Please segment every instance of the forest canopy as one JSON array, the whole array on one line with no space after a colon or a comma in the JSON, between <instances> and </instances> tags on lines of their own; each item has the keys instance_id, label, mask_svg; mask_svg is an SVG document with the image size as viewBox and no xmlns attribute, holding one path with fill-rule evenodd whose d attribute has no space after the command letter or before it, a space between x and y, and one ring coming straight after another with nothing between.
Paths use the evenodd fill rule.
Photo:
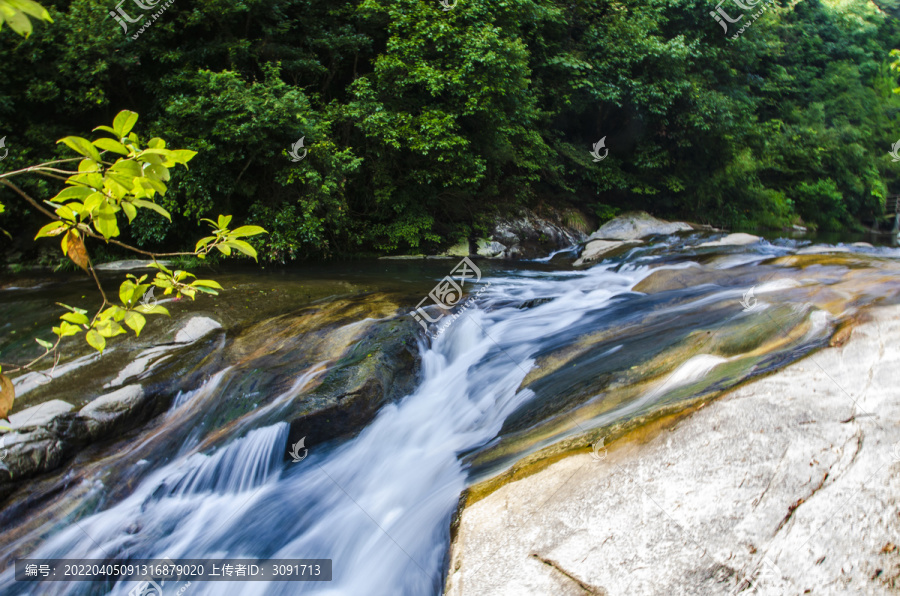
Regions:
<instances>
[{"instance_id":1,"label":"forest canopy","mask_svg":"<svg viewBox=\"0 0 900 596\"><path fill-rule=\"evenodd\" d=\"M278 261L429 249L485 233L491 218L517 207L575 209L599 220L631 208L735 229L778 228L800 223L828 231L875 224L882 216L886 196L900 192L900 169L888 153L900 137L900 98L891 50L900 47L895 5L857 0L717 3L695 0L640 1L460 0L454 3L418 0L201 0L98 2L91 0L42 1L53 21L36 20L29 38L0 31L0 133L9 155L0 163L3 172L60 157L59 137L84 134L126 108L139 113L147 133L198 153L189 169L174 176L162 204L172 215L172 222L151 211L139 213L126 240L146 249L191 246L198 220L222 212L271 232L255 240L261 258ZM13 237L1 239L0 253L33 238L32 211L3 188L5 208L0 224ZM50 198L56 192L43 180L22 181L31 196ZM609 154L597 164L589 152L602 137ZM303 138L303 159L291 158L290 150Z\"/></svg>"}]
</instances>

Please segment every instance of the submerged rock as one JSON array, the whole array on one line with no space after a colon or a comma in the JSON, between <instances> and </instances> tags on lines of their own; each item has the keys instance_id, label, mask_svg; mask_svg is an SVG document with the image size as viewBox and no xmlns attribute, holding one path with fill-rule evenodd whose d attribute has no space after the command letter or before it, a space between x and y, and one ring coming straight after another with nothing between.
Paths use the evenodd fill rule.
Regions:
<instances>
[{"instance_id":1,"label":"submerged rock","mask_svg":"<svg viewBox=\"0 0 900 596\"><path fill-rule=\"evenodd\" d=\"M895 390L900 381L900 306L870 310L870 320L857 326L844 347L827 348L766 378L754 381L685 415L666 419L610 445L600 442L467 505L461 515L453 546L445 594L455 596L503 593L528 594L732 594L743 590L789 594L817 593L893 594L900 567L895 530L900 508L900 482L897 475L900 457L900 409Z\"/></svg>"},{"instance_id":2,"label":"submerged rock","mask_svg":"<svg viewBox=\"0 0 900 596\"><path fill-rule=\"evenodd\" d=\"M637 240L656 235L668 235L693 230L692 225L682 222L670 222L656 218L645 212L640 211L623 214L606 223L590 236L587 240Z\"/></svg>"}]
</instances>

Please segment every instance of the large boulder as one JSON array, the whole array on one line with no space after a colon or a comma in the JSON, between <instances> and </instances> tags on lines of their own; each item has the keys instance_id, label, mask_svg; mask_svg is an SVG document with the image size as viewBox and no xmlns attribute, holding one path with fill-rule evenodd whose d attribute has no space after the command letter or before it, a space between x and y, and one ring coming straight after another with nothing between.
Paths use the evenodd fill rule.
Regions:
<instances>
[{"instance_id":1,"label":"large boulder","mask_svg":"<svg viewBox=\"0 0 900 596\"><path fill-rule=\"evenodd\" d=\"M469 503L459 517L445 593L450 596L493 594L541 595L620 594L896 594L900 565L896 533L900 504L900 409L896 394L900 371L900 306L871 310L871 321L858 326L844 346L828 348L680 417L663 421L610 445L602 442L502 487L477 502Z\"/></svg>"},{"instance_id":2,"label":"large boulder","mask_svg":"<svg viewBox=\"0 0 900 596\"><path fill-rule=\"evenodd\" d=\"M656 218L645 212L640 211L623 214L606 223L590 236L587 240L636 240L657 235L668 235L680 232L690 231L694 229L691 225L683 222L670 222Z\"/></svg>"},{"instance_id":3,"label":"large boulder","mask_svg":"<svg viewBox=\"0 0 900 596\"><path fill-rule=\"evenodd\" d=\"M552 252L573 246L585 240L586 221L583 215L573 210L561 211L546 210L540 215L528 209L521 209L516 215L497 219L489 238L477 239L477 255L489 258L518 259L532 259L546 256Z\"/></svg>"}]
</instances>

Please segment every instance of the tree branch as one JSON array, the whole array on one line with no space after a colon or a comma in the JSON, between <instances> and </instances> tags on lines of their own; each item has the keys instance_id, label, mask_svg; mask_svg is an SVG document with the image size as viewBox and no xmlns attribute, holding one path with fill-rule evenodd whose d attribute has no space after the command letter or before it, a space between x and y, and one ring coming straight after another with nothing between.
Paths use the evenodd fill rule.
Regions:
<instances>
[{"instance_id":1,"label":"tree branch","mask_svg":"<svg viewBox=\"0 0 900 596\"><path fill-rule=\"evenodd\" d=\"M54 220L59 220L60 218L56 215L48 211L36 201L10 181L0 178L0 183L8 187L21 196L33 206L47 216Z\"/></svg>"}]
</instances>

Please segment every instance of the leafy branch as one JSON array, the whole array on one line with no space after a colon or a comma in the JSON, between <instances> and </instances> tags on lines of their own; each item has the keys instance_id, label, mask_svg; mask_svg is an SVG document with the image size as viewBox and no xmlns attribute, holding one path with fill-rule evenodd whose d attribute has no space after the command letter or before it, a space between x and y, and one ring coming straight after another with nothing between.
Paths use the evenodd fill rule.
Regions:
<instances>
[{"instance_id":1,"label":"leafy branch","mask_svg":"<svg viewBox=\"0 0 900 596\"><path fill-rule=\"evenodd\" d=\"M10 374L29 369L47 357L57 355L62 338L85 333L85 341L99 353L105 350L108 339L127 333L126 326L139 336L145 326L147 315L169 315L168 309L144 299L151 287L160 288L166 296L195 298L198 293L217 295L222 286L213 280L200 279L186 271L168 269L157 260L163 257L189 255L205 258L214 248L229 257L234 250L256 259L256 251L244 238L267 233L261 226L243 226L230 230L231 216L220 215L217 221L205 220L212 226L212 235L201 239L193 252L165 253L148 252L117 240L121 233L120 225L130 225L141 208L153 211L172 221L170 213L155 201L168 192L167 182L171 179L170 170L180 165L186 168L197 152L181 149L169 149L163 139L154 136L144 144L133 129L138 119L138 113L126 110L116 116L111 127L102 125L93 130L109 134L92 141L81 137L69 136L59 141L81 157L50 161L0 175L0 185L6 186L51 220L38 231L34 239L59 237L62 253L92 277L102 297L102 304L90 318L86 309L61 304L68 312L61 315L59 325L51 328L56 337L55 344L37 337L35 341L46 351L29 363L20 366L6 365ZM92 264L85 242L87 238L100 240L151 258L157 271L153 280L128 274L119 287L117 304L109 298ZM52 198L42 203L30 196L9 179L16 177L35 174L63 180L66 186ZM0 373L0 393L5 394L12 384ZM77 163L77 169L67 170L56 166ZM6 413L0 402L0 415Z\"/></svg>"}]
</instances>

